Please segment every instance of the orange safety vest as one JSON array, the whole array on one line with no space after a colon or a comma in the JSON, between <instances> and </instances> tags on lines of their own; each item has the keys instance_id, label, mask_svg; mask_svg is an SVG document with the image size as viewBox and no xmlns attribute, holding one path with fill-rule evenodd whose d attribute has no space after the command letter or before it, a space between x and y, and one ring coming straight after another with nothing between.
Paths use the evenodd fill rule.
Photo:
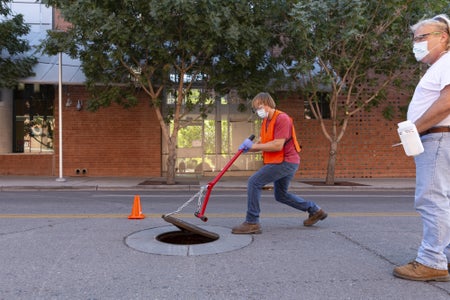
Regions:
<instances>
[{"instance_id":1,"label":"orange safety vest","mask_svg":"<svg viewBox=\"0 0 450 300\"><path fill-rule=\"evenodd\" d=\"M279 114L284 113L281 111L275 110L274 114L268 126L267 125L268 120L266 117L263 121L261 129L261 142L266 143L274 140L274 133L275 121ZM263 158L264 164L279 163L284 162L284 149L280 150L281 151L271 152L263 151ZM295 128L291 117L292 127L292 139L297 152L301 152L301 148L296 137ZM288 142L289 140L285 141Z\"/></svg>"}]
</instances>

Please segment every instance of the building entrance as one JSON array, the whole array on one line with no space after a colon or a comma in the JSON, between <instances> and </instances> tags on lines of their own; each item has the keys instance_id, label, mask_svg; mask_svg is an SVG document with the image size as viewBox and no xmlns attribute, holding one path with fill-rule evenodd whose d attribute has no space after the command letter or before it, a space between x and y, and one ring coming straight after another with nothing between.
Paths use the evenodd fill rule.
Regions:
<instances>
[{"instance_id":1,"label":"building entrance","mask_svg":"<svg viewBox=\"0 0 450 300\"><path fill-rule=\"evenodd\" d=\"M259 137L259 130L260 122L251 111L247 109L243 110L238 110L238 105L224 98L216 100L212 110L205 119L198 118L198 115L192 114L187 115L183 118L187 125L180 129L178 134L177 167L177 174L192 174L206 176L213 176L222 170L226 164L238 150L239 145L249 136L252 134ZM262 166L262 158L261 154L247 153L239 158L227 172L227 175L247 175ZM166 173L167 148L163 152L163 173ZM163 150L167 144L163 140Z\"/></svg>"}]
</instances>

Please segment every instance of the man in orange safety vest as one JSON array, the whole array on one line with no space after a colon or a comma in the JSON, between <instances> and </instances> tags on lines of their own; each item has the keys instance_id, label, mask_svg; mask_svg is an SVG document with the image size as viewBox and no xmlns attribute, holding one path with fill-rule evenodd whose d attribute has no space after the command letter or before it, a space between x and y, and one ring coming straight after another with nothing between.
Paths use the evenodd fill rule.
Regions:
<instances>
[{"instance_id":1,"label":"man in orange safety vest","mask_svg":"<svg viewBox=\"0 0 450 300\"><path fill-rule=\"evenodd\" d=\"M262 92L256 95L252 101L252 106L258 116L263 119L261 128L260 141L254 144L249 138L240 145L239 150L254 152L262 151L263 156L264 166L255 173L248 179L247 200L247 210L245 222L233 228L231 233L238 234L254 234L262 232L259 220L260 210L260 201L262 188L267 184L273 182L274 184L274 194L275 200L302 211L308 212L308 218L303 222L304 226L311 226L327 217L327 213L315 203L311 201L307 201L296 195L288 192L289 185L299 166L300 160L299 153L301 149L296 137L293 121L287 114L276 109L276 104L270 94Z\"/></svg>"}]
</instances>

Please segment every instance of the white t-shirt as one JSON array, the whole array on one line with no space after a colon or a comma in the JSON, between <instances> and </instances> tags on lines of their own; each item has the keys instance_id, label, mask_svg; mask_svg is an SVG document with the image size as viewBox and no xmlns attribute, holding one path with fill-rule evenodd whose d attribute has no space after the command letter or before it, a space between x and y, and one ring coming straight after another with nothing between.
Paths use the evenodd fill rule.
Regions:
<instances>
[{"instance_id":1,"label":"white t-shirt","mask_svg":"<svg viewBox=\"0 0 450 300\"><path fill-rule=\"evenodd\" d=\"M414 122L439 98L441 90L446 86L450 84L450 52L447 52L432 65L429 68L419 82L416 88L408 108L407 119ZM450 126L450 115L434 126Z\"/></svg>"}]
</instances>

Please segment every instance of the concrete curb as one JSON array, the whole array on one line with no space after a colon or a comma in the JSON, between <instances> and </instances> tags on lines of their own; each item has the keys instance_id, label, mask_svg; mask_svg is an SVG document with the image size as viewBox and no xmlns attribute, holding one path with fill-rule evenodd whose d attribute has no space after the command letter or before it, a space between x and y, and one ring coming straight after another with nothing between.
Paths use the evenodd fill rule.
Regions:
<instances>
[{"instance_id":1,"label":"concrete curb","mask_svg":"<svg viewBox=\"0 0 450 300\"><path fill-rule=\"evenodd\" d=\"M53 177L40 177L0 176L0 191L47 191L51 190L58 191L108 191L131 190L142 191L155 190L182 191L195 192L199 191L202 186L207 186L212 178L206 177L191 179L180 179L177 184L172 185L160 184L163 179L151 179L157 181L153 184L142 184L147 178L117 178L113 177L109 178L77 177L65 179L66 181L58 181ZM302 180L295 179L291 182L290 191L355 191L400 190L410 191L415 189L415 180L412 178L392 178L374 179L337 179L336 182L348 181L354 185L336 185L332 186L314 185L312 179ZM234 190L240 190L245 191L247 188L247 177L227 177L218 182L212 189L219 191ZM274 185L269 185L264 189L271 190Z\"/></svg>"},{"instance_id":2,"label":"concrete curb","mask_svg":"<svg viewBox=\"0 0 450 300\"><path fill-rule=\"evenodd\" d=\"M163 190L172 191L179 191L196 192L200 190L200 186L186 186L180 185L178 186L173 186L169 187L165 186L152 186L151 188L147 188L139 186L130 186L122 187L118 186L114 187L110 186L73 186L69 187L35 186L0 186L0 192L31 191L143 191L156 190L165 191ZM389 190L402 191L414 191L414 187L375 187L372 186L368 187L292 187L288 190L295 192L314 191L351 191L349 192L358 191L378 191L382 190L385 191ZM237 186L229 186L225 187L214 187L213 191L226 191L237 190L246 191L247 187Z\"/></svg>"}]
</instances>

